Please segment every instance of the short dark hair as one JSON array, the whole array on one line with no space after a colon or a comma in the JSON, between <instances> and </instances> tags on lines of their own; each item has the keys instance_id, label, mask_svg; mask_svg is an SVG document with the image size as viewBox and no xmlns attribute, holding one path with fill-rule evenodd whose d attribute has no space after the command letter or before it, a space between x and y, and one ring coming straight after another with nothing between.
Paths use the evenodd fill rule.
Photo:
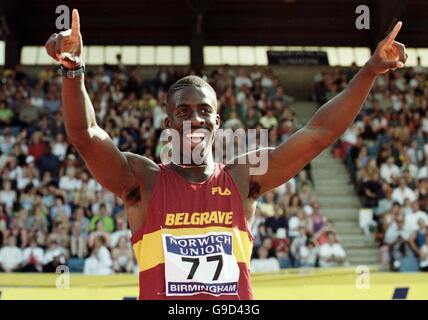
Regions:
<instances>
[{"instance_id":1,"label":"short dark hair","mask_svg":"<svg viewBox=\"0 0 428 320\"><path fill-rule=\"evenodd\" d=\"M167 104L168 104L173 95L178 91L184 88L189 87L195 87L206 88L210 90L215 95L216 93L212 86L206 81L202 78L194 75L191 75L184 77L175 82L169 89L167 93Z\"/></svg>"}]
</instances>

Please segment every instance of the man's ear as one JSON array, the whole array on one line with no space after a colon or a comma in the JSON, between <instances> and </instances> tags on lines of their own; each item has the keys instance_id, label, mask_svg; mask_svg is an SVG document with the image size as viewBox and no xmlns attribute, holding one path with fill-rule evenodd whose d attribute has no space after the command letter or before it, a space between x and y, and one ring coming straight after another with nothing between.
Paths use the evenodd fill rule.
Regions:
<instances>
[{"instance_id":1,"label":"man's ear","mask_svg":"<svg viewBox=\"0 0 428 320\"><path fill-rule=\"evenodd\" d=\"M220 115L218 114L216 114L216 129L219 129L221 121Z\"/></svg>"},{"instance_id":2,"label":"man's ear","mask_svg":"<svg viewBox=\"0 0 428 320\"><path fill-rule=\"evenodd\" d=\"M170 128L170 120L167 116L164 120L165 129L166 128Z\"/></svg>"}]
</instances>

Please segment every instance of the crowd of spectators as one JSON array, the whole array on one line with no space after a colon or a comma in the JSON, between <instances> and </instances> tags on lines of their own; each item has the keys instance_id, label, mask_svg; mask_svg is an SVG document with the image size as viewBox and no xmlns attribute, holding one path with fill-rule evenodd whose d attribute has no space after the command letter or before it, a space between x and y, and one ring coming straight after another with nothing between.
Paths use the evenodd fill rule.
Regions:
<instances>
[{"instance_id":1,"label":"crowd of spectators","mask_svg":"<svg viewBox=\"0 0 428 320\"><path fill-rule=\"evenodd\" d=\"M93 274L109 274L117 272L137 272L136 261L131 249L129 229L121 200L106 190L94 180L76 151L67 141L61 109L61 79L50 66L40 70L37 75L30 75L20 65L13 69L4 70L1 77L0 92L0 271L54 272L59 265L67 264L71 271ZM333 266L342 264L346 256L338 241L332 224L322 216L314 195L309 166L300 174L281 187L264 195L259 201L253 231L255 243L252 265L253 271L267 271L282 268L306 266ZM87 70L85 85L96 112L97 122L110 136L117 147L122 151L136 152L158 162L162 145L159 140L166 114L165 107L167 89L176 80L192 71L181 69L159 68L155 79L143 79L139 69L117 65L113 66L105 65ZM274 146L286 140L299 126L290 107L292 99L270 69L257 67L235 70L226 65L207 74L206 79L216 89L223 128L269 129L269 145Z\"/></svg>"},{"instance_id":2,"label":"crowd of spectators","mask_svg":"<svg viewBox=\"0 0 428 320\"><path fill-rule=\"evenodd\" d=\"M374 218L370 226L380 247L381 263L396 271L407 271L428 270L428 238L427 234L428 216L428 70L421 66L419 57L417 66L393 71L378 77L363 108L352 125L335 144L333 150L335 156L342 159L349 169L350 179L362 201L362 206L372 210ZM357 70L354 66L346 70L335 68L324 68L315 80L315 99L320 103L340 92Z\"/></svg>"}]
</instances>

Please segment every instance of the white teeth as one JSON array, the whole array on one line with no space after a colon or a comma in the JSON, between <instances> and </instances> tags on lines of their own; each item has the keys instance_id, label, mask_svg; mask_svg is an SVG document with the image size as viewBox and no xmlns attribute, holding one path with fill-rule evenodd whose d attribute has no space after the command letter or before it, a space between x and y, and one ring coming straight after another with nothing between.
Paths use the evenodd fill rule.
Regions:
<instances>
[{"instance_id":1,"label":"white teeth","mask_svg":"<svg viewBox=\"0 0 428 320\"><path fill-rule=\"evenodd\" d=\"M204 136L204 134L202 133L189 133L185 136L188 138L203 138Z\"/></svg>"}]
</instances>

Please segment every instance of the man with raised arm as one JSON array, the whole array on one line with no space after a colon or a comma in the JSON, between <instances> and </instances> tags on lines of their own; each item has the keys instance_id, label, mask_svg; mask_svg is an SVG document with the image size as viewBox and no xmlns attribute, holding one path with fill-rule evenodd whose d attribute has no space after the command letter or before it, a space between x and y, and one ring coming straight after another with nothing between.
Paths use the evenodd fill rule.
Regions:
<instances>
[{"instance_id":1,"label":"man with raised arm","mask_svg":"<svg viewBox=\"0 0 428 320\"><path fill-rule=\"evenodd\" d=\"M368 94L377 76L391 70L403 67L407 56L404 45L394 41L403 23L398 22L388 36L380 43L372 56L342 92L322 106L304 127L291 136L287 141L265 153L268 164L266 173L258 175L251 174L252 164L233 163L225 165L215 162L210 148L220 124L216 94L211 86L200 77L190 76L179 80L168 90L166 127L181 134L180 143L172 147L180 150L180 160L164 164L157 164L143 156L118 150L106 132L97 125L93 107L84 86L84 67L82 59L82 41L78 11L72 10L72 29L52 35L46 44L47 53L60 63L63 75L62 90L62 106L68 138L84 160L92 175L105 187L123 200L132 232L131 240L138 261L140 282L140 299L253 299L249 271L253 239L248 229L254 213L257 197L287 181L339 137L353 122ZM204 164L196 164L193 160L185 166L182 161L184 146L193 150L201 144L206 147ZM190 124L190 130L183 133L186 122ZM204 129L207 135L198 134L198 129ZM247 154L240 157L251 157Z\"/></svg>"}]
</instances>

